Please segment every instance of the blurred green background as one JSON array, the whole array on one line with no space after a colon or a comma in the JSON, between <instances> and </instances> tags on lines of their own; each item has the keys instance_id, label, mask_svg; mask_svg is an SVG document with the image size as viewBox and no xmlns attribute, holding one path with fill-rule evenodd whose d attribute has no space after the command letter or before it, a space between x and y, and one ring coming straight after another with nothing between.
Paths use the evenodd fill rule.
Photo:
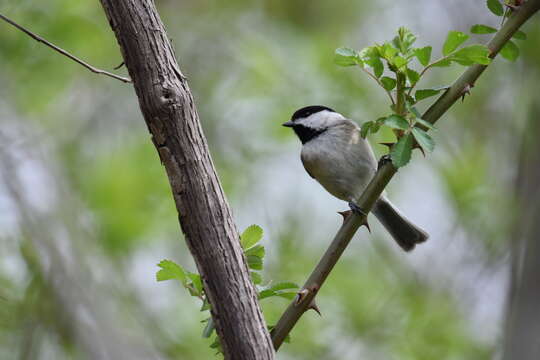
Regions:
<instances>
[{"instance_id":1,"label":"blurred green background","mask_svg":"<svg viewBox=\"0 0 540 360\"><path fill-rule=\"evenodd\" d=\"M177 284L155 282L156 265L162 258L172 259L195 272L195 266L183 240L163 167L152 145L131 86L89 72L2 22L0 35L0 359L213 359L210 340L201 338L203 313L198 312L200 304ZM410 254L403 253L374 220L372 235L361 229L317 298L323 317L309 311L291 334L292 342L283 346L277 359L489 359L500 354L510 265L509 249L515 217L514 189L521 139L538 89L540 24L535 18L524 27L529 40L519 42L522 55L514 64L498 58L463 103L456 104L438 125L436 152L425 159L415 153L412 164L401 170L388 189L390 197L413 220L431 234L430 240ZM284 1L187 1L155 0L184 71L189 80L215 163L240 229L254 223L264 227L266 252L265 278L302 284L342 222L336 212L347 208L305 174L299 159L300 144L290 130L280 127L299 106L325 104L361 123L390 113L385 94L362 72L333 65L333 50L341 45L359 49L392 38L399 25L408 27L419 36L418 45L433 45L436 56L449 30L467 31L476 22L497 26L500 21L487 10L483 1ZM119 49L98 1L40 0L5 0L0 5L2 13L95 66L109 70L122 62ZM433 71L425 81L424 86L449 85L464 69L457 66ZM275 324L288 301L269 299L262 302L268 324ZM376 143L392 138L385 131L372 142L380 154L384 149ZM483 42L488 38L474 36L472 41Z\"/></svg>"}]
</instances>

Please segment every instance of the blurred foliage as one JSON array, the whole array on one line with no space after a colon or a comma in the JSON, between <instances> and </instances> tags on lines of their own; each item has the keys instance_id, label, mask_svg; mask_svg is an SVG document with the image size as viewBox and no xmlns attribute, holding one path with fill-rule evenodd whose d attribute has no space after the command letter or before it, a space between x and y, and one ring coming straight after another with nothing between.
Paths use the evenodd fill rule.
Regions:
<instances>
[{"instance_id":1,"label":"blurred foliage","mask_svg":"<svg viewBox=\"0 0 540 360\"><path fill-rule=\"evenodd\" d=\"M333 49L342 46L361 48L392 37L396 29L404 25L419 35L418 46L442 44L449 30L466 32L473 23L498 28L500 21L485 9L485 2L408 2L288 1L254 2L235 0L227 1L156 1L196 100L212 155L239 225L258 223L265 228L266 261L263 278L303 283L341 221L333 213L345 206L333 201L304 174L299 162L297 140L278 124L287 120L295 109L308 104L325 104L362 123L389 113L386 97L367 77L333 65ZM308 312L293 331L291 343L282 347L278 359L488 359L498 350L500 307L478 325L477 312L493 302L478 284L487 279L479 274L496 272L503 261L514 207L510 190L515 169L517 134L522 130L528 102L533 102L540 68L540 27L537 18L526 25L527 40L519 42L521 57L514 64L497 59L462 104L455 106L441 122L436 138L438 146L428 162L413 156L413 163L425 164L425 172L411 166L401 172L390 194L410 200L407 206L432 234L429 242L410 255L401 254L376 228L372 237L363 232L354 241L317 297L323 316ZM116 331L133 335L132 322L142 325L144 336L166 359L208 359L214 356L209 340L201 337L203 314L197 311L201 306L177 286L155 283L156 262L166 257L194 269L180 232L166 176L149 138L131 86L95 75L1 22L0 41L0 119L9 145L21 145L52 154L50 167L69 184L76 207L68 211L79 213L95 237L95 242L85 243L87 228L72 239L81 250L97 283L105 287L103 298L120 316ZM49 283L46 262L34 259L27 240L8 218L15 217L6 188L0 189L0 359L84 359L81 342L70 330L73 320L64 314ZM121 62L120 51L98 2L20 0L3 3L2 13L95 66L109 70ZM427 75L428 88L449 85L463 68L459 67ZM284 299L261 302L269 324L275 323L289 302ZM375 143L392 139L391 129L384 129L371 139ZM31 129L32 136L10 135L12 127ZM473 35L474 42L484 42L487 35ZM504 296L504 279L498 279L500 293ZM409 177L412 188L401 187ZM468 266L473 252L475 268ZM66 227L74 226L65 218Z\"/></svg>"},{"instance_id":2,"label":"blurred foliage","mask_svg":"<svg viewBox=\"0 0 540 360\"><path fill-rule=\"evenodd\" d=\"M161 229L175 225L176 219L176 211L172 202L162 200L171 196L165 172L152 145L145 138L133 144L125 144L122 152L116 152L108 156L102 156L86 166L85 173L78 176L82 197L95 212L101 233L99 239L108 252L114 255L129 256L129 251L138 246L138 242L145 240L151 241L152 235L159 234ZM131 156L126 157L124 152L128 152Z\"/></svg>"}]
</instances>

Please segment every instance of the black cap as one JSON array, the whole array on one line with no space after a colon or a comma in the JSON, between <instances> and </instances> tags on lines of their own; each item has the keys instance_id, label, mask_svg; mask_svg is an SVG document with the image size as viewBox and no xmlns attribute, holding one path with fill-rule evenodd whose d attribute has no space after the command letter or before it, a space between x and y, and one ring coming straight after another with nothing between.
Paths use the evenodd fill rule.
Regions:
<instances>
[{"instance_id":1,"label":"black cap","mask_svg":"<svg viewBox=\"0 0 540 360\"><path fill-rule=\"evenodd\" d=\"M300 118L305 118L315 113L326 110L326 111L335 112L334 110L325 106L317 105L313 105L311 106L307 106L302 108L298 110L292 115L291 120L294 121Z\"/></svg>"}]
</instances>

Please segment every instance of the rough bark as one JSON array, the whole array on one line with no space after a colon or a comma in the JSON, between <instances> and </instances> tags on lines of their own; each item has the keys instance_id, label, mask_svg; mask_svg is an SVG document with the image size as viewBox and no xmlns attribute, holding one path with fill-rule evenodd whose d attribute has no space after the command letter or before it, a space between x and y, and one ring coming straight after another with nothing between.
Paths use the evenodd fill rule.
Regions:
<instances>
[{"instance_id":1,"label":"rough bark","mask_svg":"<svg viewBox=\"0 0 540 360\"><path fill-rule=\"evenodd\" d=\"M249 273L240 245L238 232L211 159L191 93L185 78L179 69L172 47L153 2L149 0L100 0L118 41L126 65L134 85L143 115L169 179L179 216L180 225L203 280L206 293L212 306L212 313L226 359L272 359L274 354L271 341L259 306L255 289L250 280Z\"/></svg>"},{"instance_id":2,"label":"rough bark","mask_svg":"<svg viewBox=\"0 0 540 360\"><path fill-rule=\"evenodd\" d=\"M504 356L505 360L515 359L526 360L538 359L540 355L540 282L538 277L540 273L540 243L537 238L540 233L540 192L538 186L540 182L540 144L537 137L539 129L538 120L540 116L540 105L535 105L525 130L519 162L519 171L516 180L516 196L519 212L518 220L515 225L515 236L512 240L511 246L512 254L512 274L506 322L506 330Z\"/></svg>"}]
</instances>

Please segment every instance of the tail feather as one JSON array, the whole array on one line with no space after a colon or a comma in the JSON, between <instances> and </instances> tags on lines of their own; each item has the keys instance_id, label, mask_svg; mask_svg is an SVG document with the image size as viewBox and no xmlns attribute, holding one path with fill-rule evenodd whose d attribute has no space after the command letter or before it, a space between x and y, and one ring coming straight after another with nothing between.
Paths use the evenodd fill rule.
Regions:
<instances>
[{"instance_id":1,"label":"tail feather","mask_svg":"<svg viewBox=\"0 0 540 360\"><path fill-rule=\"evenodd\" d=\"M393 206L386 198L380 198L375 205L373 212L377 218L392 236L402 249L406 251L410 251L413 250L416 244L421 243L427 240L429 236L426 232L412 223L401 214L398 209Z\"/></svg>"}]
</instances>

